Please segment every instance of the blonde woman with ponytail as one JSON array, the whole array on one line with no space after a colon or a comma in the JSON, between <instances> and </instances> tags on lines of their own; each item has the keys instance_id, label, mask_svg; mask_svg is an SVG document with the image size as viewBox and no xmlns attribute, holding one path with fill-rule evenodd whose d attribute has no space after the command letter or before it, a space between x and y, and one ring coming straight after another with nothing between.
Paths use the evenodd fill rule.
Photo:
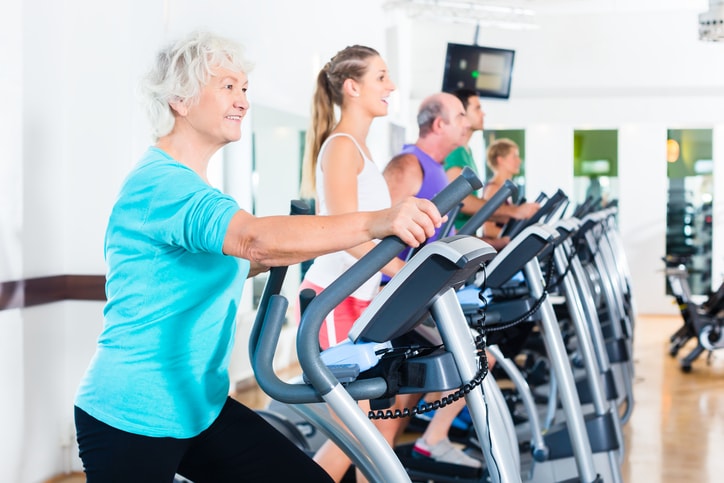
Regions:
<instances>
[{"instance_id":1,"label":"blonde woman with ponytail","mask_svg":"<svg viewBox=\"0 0 724 483\"><path fill-rule=\"evenodd\" d=\"M302 196L315 199L319 215L332 215L389 208L391 203L387 185L378 167L372 160L366 140L371 124L375 118L387 115L389 97L395 88L384 61L373 48L356 45L345 48L336 54L319 73L312 107L311 126L308 130L302 180ZM349 329L379 290L380 275L376 275L357 290L334 311L325 323L320 334L320 346L325 349L346 339ZM318 257L307 272L301 288L311 288L318 292L324 289L374 246L376 242L370 241L350 249ZM392 276L401 268L402 262L398 260L391 263L382 270ZM340 118L336 119L334 106L339 106Z\"/></svg>"},{"instance_id":2,"label":"blonde woman with ponytail","mask_svg":"<svg viewBox=\"0 0 724 483\"><path fill-rule=\"evenodd\" d=\"M390 194L385 180L376 164L372 160L366 139L373 120L388 114L389 95L396 89L386 65L378 52L369 47L354 45L341 50L324 67L319 73L312 106L311 125L307 135L301 194L306 198L315 198L318 214L327 215L369 211L389 208L391 204ZM345 340L351 327L378 292L381 278L379 272L346 299L328 316L320 331L320 346L325 349ZM318 293L339 277L361 257L375 246L375 241L370 241L350 249L318 257L306 273L300 289L311 288ZM337 482L343 478L351 463L348 457L329 440L317 452L315 459ZM393 445L399 424L388 421L374 422L385 438ZM397 258L381 269L383 273L392 277L405 263ZM357 482L365 481L361 472L357 471ZM335 106L339 108L339 121L335 115ZM363 401L360 405L369 410L368 403Z\"/></svg>"}]
</instances>

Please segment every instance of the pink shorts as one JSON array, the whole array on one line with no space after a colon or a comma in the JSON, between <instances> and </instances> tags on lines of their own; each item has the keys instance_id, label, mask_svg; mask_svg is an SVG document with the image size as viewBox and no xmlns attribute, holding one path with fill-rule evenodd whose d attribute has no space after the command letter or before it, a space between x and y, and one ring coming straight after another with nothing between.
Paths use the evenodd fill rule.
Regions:
<instances>
[{"instance_id":1,"label":"pink shorts","mask_svg":"<svg viewBox=\"0 0 724 483\"><path fill-rule=\"evenodd\" d=\"M370 305L371 301L367 300L362 300L352 297L347 297L344 301L333 310L326 318L322 325L319 336L320 347L324 350L345 340L353 325L365 309ZM318 294L324 289L304 279L300 287L300 291L308 288L313 290ZM300 320L300 315L299 306L297 305L297 320L298 324Z\"/></svg>"}]
</instances>

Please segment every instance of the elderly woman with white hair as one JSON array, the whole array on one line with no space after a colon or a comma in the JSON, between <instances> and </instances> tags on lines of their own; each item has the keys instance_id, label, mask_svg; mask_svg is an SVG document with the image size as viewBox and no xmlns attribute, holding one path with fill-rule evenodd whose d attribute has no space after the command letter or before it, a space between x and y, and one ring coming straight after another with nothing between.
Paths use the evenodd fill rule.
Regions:
<instances>
[{"instance_id":1,"label":"elderly woman with white hair","mask_svg":"<svg viewBox=\"0 0 724 483\"><path fill-rule=\"evenodd\" d=\"M412 198L386 210L325 216L288 216L256 217L240 208L234 199L209 185L207 175L209 160L217 150L241 137L241 123L247 111L248 66L236 42L202 32L190 35L161 51L143 83L155 140L125 180L109 218L105 240L105 258L108 265L103 329L93 358L78 388L75 403L77 439L88 482L128 481L171 482L177 473L197 483L235 481L329 481L328 475L305 454L251 410L229 397L228 363L234 340L236 311L245 279L270 267L288 265L394 234L413 247L424 241L443 220L431 202Z\"/></svg>"}]
</instances>

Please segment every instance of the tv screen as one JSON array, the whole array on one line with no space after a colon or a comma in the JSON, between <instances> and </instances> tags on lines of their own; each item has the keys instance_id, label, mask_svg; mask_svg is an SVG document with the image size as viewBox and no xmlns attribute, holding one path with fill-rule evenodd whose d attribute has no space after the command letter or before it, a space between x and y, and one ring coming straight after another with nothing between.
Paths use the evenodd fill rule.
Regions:
<instances>
[{"instance_id":1,"label":"tv screen","mask_svg":"<svg viewBox=\"0 0 724 483\"><path fill-rule=\"evenodd\" d=\"M443 91L451 92L457 89L464 88L475 90L480 97L509 99L512 77L512 72L515 50L462 44L448 43L443 80Z\"/></svg>"}]
</instances>

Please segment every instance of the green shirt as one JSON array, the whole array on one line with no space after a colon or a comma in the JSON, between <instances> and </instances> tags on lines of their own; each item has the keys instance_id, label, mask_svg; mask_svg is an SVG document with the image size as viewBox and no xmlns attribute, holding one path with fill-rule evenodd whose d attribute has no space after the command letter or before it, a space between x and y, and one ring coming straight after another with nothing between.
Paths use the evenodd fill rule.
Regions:
<instances>
[{"instance_id":1,"label":"green shirt","mask_svg":"<svg viewBox=\"0 0 724 483\"><path fill-rule=\"evenodd\" d=\"M463 168L468 167L473 170L474 173L479 176L478 170L472 156L470 148L466 146L460 146L451 152L446 158L444 162L444 168L446 171L454 167ZM461 212L460 211L455 221L455 228L458 230L472 217ZM480 196L479 190L474 192L474 196Z\"/></svg>"}]
</instances>

